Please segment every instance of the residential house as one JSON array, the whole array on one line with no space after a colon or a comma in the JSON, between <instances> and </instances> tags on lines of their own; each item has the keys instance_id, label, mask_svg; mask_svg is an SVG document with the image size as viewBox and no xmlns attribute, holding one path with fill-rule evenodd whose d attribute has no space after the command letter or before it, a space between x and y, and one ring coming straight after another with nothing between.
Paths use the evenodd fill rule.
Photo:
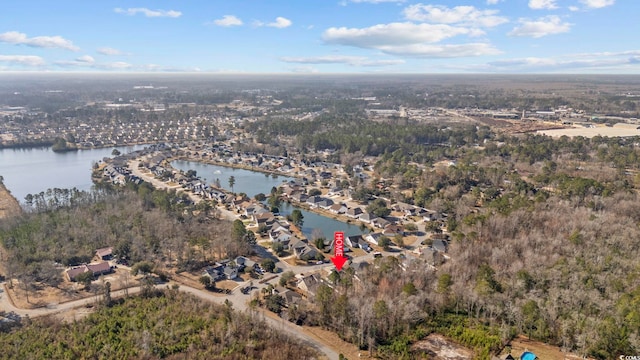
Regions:
<instances>
[{"instance_id":1,"label":"residential house","mask_svg":"<svg viewBox=\"0 0 640 360\"><path fill-rule=\"evenodd\" d=\"M308 199L308 195L307 195L303 193L295 193L291 195L290 198L297 202L302 203L306 202Z\"/></svg>"},{"instance_id":2,"label":"residential house","mask_svg":"<svg viewBox=\"0 0 640 360\"><path fill-rule=\"evenodd\" d=\"M299 239L296 241L291 241L289 244L289 250L296 254L301 251L304 247L308 246L308 244L307 240L303 240Z\"/></svg>"},{"instance_id":3,"label":"residential house","mask_svg":"<svg viewBox=\"0 0 640 360\"><path fill-rule=\"evenodd\" d=\"M321 278L319 274L310 274L312 275L305 276L301 278L297 285L297 287L303 291L309 297L315 297L318 288L321 283Z\"/></svg>"},{"instance_id":4,"label":"residential house","mask_svg":"<svg viewBox=\"0 0 640 360\"><path fill-rule=\"evenodd\" d=\"M301 249L299 249L296 253L297 258L301 260L307 261L311 260L316 259L319 253L317 249L314 247L307 245Z\"/></svg>"},{"instance_id":5,"label":"residential house","mask_svg":"<svg viewBox=\"0 0 640 360\"><path fill-rule=\"evenodd\" d=\"M391 224L392 223L388 220L380 217L377 217L371 220L371 224L372 224L376 227L383 229L387 226Z\"/></svg>"},{"instance_id":6,"label":"residential house","mask_svg":"<svg viewBox=\"0 0 640 360\"><path fill-rule=\"evenodd\" d=\"M113 248L111 247L104 247L106 248L97 249L95 254L98 259L103 260L111 260L113 257Z\"/></svg>"},{"instance_id":7,"label":"residential house","mask_svg":"<svg viewBox=\"0 0 640 360\"><path fill-rule=\"evenodd\" d=\"M333 204L329 209L330 212L336 214L343 214L347 212L347 208L346 205L342 204Z\"/></svg>"},{"instance_id":8,"label":"residential house","mask_svg":"<svg viewBox=\"0 0 640 360\"><path fill-rule=\"evenodd\" d=\"M320 196L316 195L317 196L311 196L307 198L306 203L312 207L316 207L320 206L318 205L324 198Z\"/></svg>"},{"instance_id":9,"label":"residential house","mask_svg":"<svg viewBox=\"0 0 640 360\"><path fill-rule=\"evenodd\" d=\"M241 256L239 256L235 259L234 260L235 262L239 272L244 270L247 269L251 270L252 269L258 269L256 268L260 266L255 262L253 261L248 258Z\"/></svg>"},{"instance_id":10,"label":"residential house","mask_svg":"<svg viewBox=\"0 0 640 360\"><path fill-rule=\"evenodd\" d=\"M347 216L355 219L359 217L363 212L361 208L359 207L354 207L356 208L351 208L347 210L346 214Z\"/></svg>"},{"instance_id":11,"label":"residential house","mask_svg":"<svg viewBox=\"0 0 640 360\"><path fill-rule=\"evenodd\" d=\"M217 263L212 266L209 266L204 270L202 275L205 276L209 277L212 281L219 281L224 279L225 277L224 270L225 266L221 264Z\"/></svg>"},{"instance_id":12,"label":"residential house","mask_svg":"<svg viewBox=\"0 0 640 360\"><path fill-rule=\"evenodd\" d=\"M285 247L288 246L291 241L292 235L289 231L286 231L282 230L284 231L273 232L269 232L269 237L273 243L274 242L275 242L283 244Z\"/></svg>"},{"instance_id":13,"label":"residential house","mask_svg":"<svg viewBox=\"0 0 640 360\"><path fill-rule=\"evenodd\" d=\"M254 215L264 214L269 212L262 204L252 203L250 205L245 208L245 212L244 214L249 217L251 217Z\"/></svg>"},{"instance_id":14,"label":"residential house","mask_svg":"<svg viewBox=\"0 0 640 360\"><path fill-rule=\"evenodd\" d=\"M345 238L345 245L346 243L349 247L356 248L360 248L369 253L372 249L368 244L363 237L363 235L355 235L353 236L349 236Z\"/></svg>"},{"instance_id":15,"label":"residential house","mask_svg":"<svg viewBox=\"0 0 640 360\"><path fill-rule=\"evenodd\" d=\"M334 205L334 201L332 199L324 198L322 200L317 203L316 202L316 206L326 210L329 210L332 205Z\"/></svg>"},{"instance_id":16,"label":"residential house","mask_svg":"<svg viewBox=\"0 0 640 360\"><path fill-rule=\"evenodd\" d=\"M358 219L363 222L371 224L373 221L373 220L377 218L377 217L375 214L366 212L368 213L363 213L358 216Z\"/></svg>"},{"instance_id":17,"label":"residential house","mask_svg":"<svg viewBox=\"0 0 640 360\"><path fill-rule=\"evenodd\" d=\"M231 280L232 280L238 277L238 267L234 267L228 265L224 268L223 273L226 279Z\"/></svg>"},{"instance_id":18,"label":"residential house","mask_svg":"<svg viewBox=\"0 0 640 360\"><path fill-rule=\"evenodd\" d=\"M434 239L431 246L432 246L434 250L439 252L442 253L446 253L448 250L448 241L443 239Z\"/></svg>"},{"instance_id":19,"label":"residential house","mask_svg":"<svg viewBox=\"0 0 640 360\"><path fill-rule=\"evenodd\" d=\"M370 233L365 236L365 239L369 242L376 245L379 245L379 242L380 238L384 236L382 233Z\"/></svg>"},{"instance_id":20,"label":"residential house","mask_svg":"<svg viewBox=\"0 0 640 360\"><path fill-rule=\"evenodd\" d=\"M405 235L404 227L401 225L390 224L386 226L385 226L382 234L388 237L394 237L398 235L403 236Z\"/></svg>"},{"instance_id":21,"label":"residential house","mask_svg":"<svg viewBox=\"0 0 640 360\"><path fill-rule=\"evenodd\" d=\"M99 263L86 264L76 267L70 269L66 271L67 278L71 281L75 281L76 277L81 274L87 272L91 272L94 278L98 276L107 274L112 273L113 269L108 262L104 261Z\"/></svg>"}]
</instances>

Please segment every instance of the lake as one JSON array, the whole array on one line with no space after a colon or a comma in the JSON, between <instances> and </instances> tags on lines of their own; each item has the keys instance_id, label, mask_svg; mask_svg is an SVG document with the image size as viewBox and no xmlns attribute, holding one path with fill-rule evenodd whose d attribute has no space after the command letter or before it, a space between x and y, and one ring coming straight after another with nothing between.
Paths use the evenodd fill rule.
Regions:
<instances>
[{"instance_id":1,"label":"lake","mask_svg":"<svg viewBox=\"0 0 640 360\"><path fill-rule=\"evenodd\" d=\"M5 186L19 202L24 203L26 194L36 194L51 188L76 188L80 190L90 190L92 185L91 172L93 164L101 160L105 157L112 157L113 148L92 149L55 153L50 148L42 147L43 148L9 149L0 149L0 176L3 176ZM122 153L126 153L142 149L142 145L123 147L114 147Z\"/></svg>"},{"instance_id":2,"label":"lake","mask_svg":"<svg viewBox=\"0 0 640 360\"><path fill-rule=\"evenodd\" d=\"M269 174L253 171L215 165L192 161L186 161L176 160L170 164L175 168L184 171L195 170L198 176L202 178L206 183L210 184L214 183L217 178L224 189L231 190L228 180L230 176L234 176L235 182L233 191L237 193L243 192L252 198L258 193L262 193L266 195L270 194L272 187L276 187L284 181L292 180L294 178L283 176L274 177ZM283 203L280 208L281 214L286 215L290 214L296 208L302 211L304 219L302 231L307 238L311 238L311 234L315 228L322 230L326 238L333 238L334 231L344 231L346 236L358 235L363 233L357 225L348 224L340 221L299 208L287 203Z\"/></svg>"},{"instance_id":3,"label":"lake","mask_svg":"<svg viewBox=\"0 0 640 360\"><path fill-rule=\"evenodd\" d=\"M0 149L0 176L3 176L5 186L19 202L24 203L26 194L36 194L51 188L76 188L80 190L90 190L92 186L91 171L93 164L101 160L105 157L112 157L113 148L82 150L71 152L56 153L49 148L31 148L27 149ZM231 175L235 177L234 192L243 192L252 197L259 193L269 194L272 188L293 178L282 176L274 176L254 171L244 170L189 161L173 161L172 166L185 172L191 169L197 171L197 175L205 179L207 183L213 183L218 178L223 188L230 190L228 179ZM314 229L321 229L327 238L332 238L335 231L344 231L347 236L362 234L359 226L345 223L300 208L303 214L304 220L302 231L309 239ZM143 145L126 147L116 147L120 152L125 153L143 149ZM295 207L284 202L281 207L281 214L288 215Z\"/></svg>"}]
</instances>

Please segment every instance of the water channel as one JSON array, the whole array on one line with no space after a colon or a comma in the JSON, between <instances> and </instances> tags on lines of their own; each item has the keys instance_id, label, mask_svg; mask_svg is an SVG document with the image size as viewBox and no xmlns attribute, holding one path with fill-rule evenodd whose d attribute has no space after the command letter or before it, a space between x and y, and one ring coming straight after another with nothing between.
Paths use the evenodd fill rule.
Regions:
<instances>
[{"instance_id":1,"label":"water channel","mask_svg":"<svg viewBox=\"0 0 640 360\"><path fill-rule=\"evenodd\" d=\"M173 167L182 171L195 170L198 176L204 180L207 184L212 184L218 179L222 187L228 190L231 190L228 179L233 175L235 179L233 191L237 193L243 192L252 197L259 193L270 194L272 187L276 187L284 181L294 179L290 177L280 176L274 176L260 172L214 165L198 162L177 160L172 162ZM281 214L286 215L290 214L296 208L302 211L304 219L302 230L306 237L310 238L314 229L321 229L326 238L333 238L334 231L344 231L346 236L354 235L358 235L363 233L359 226L346 223L296 207L287 203L283 203L280 207Z\"/></svg>"}]
</instances>

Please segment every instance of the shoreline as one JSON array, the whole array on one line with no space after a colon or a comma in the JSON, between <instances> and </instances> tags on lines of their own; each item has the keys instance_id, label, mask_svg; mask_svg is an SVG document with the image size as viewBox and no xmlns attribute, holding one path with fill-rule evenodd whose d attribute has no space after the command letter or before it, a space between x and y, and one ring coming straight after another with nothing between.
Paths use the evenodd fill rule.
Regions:
<instances>
[{"instance_id":1,"label":"shoreline","mask_svg":"<svg viewBox=\"0 0 640 360\"><path fill-rule=\"evenodd\" d=\"M137 146L142 145L154 145L162 142L143 142L137 143L120 144L105 146L93 146L89 147L78 145L76 143L76 148L71 148L67 150L57 151L59 152L74 151L91 150L112 148L129 147ZM0 144L0 150L15 149L23 149L21 150L35 149L52 148L54 143L50 143L32 144L27 143L25 144L13 144L8 146ZM53 148L52 151L57 152Z\"/></svg>"},{"instance_id":2,"label":"shoreline","mask_svg":"<svg viewBox=\"0 0 640 360\"><path fill-rule=\"evenodd\" d=\"M268 170L240 164L225 163L207 159L193 159L186 156L182 155L180 156L172 156L171 158L165 159L167 166L176 171L180 171L172 166L171 167L171 162L176 160L194 162L228 168L239 169L256 172L259 173L275 175L297 179L301 179L303 177L292 174L288 174L273 170ZM293 206L329 219L341 222L348 225L360 227L362 223L368 232L375 232L375 228L369 224L364 223L356 219L350 218L343 214L336 214L324 209L313 207L305 203L295 202L288 198L281 198L281 201L285 202ZM218 189L230 194L231 192L225 189ZM345 203L348 201L341 201Z\"/></svg>"}]
</instances>

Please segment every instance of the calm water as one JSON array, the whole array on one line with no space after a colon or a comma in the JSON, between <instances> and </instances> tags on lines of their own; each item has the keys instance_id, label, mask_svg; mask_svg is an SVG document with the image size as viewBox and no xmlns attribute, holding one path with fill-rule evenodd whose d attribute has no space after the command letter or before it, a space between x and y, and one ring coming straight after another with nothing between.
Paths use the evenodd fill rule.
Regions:
<instances>
[{"instance_id":1,"label":"calm water","mask_svg":"<svg viewBox=\"0 0 640 360\"><path fill-rule=\"evenodd\" d=\"M252 198L259 193L269 195L273 187L276 187L284 181L292 180L292 177L278 176L274 177L269 174L208 164L198 162L177 160L170 163L175 168L185 172L189 170L195 170L198 177L202 178L208 184L214 184L215 180L219 178L221 187L230 191L229 178L234 175L235 181L233 191L237 193L243 192Z\"/></svg>"},{"instance_id":2,"label":"calm water","mask_svg":"<svg viewBox=\"0 0 640 360\"><path fill-rule=\"evenodd\" d=\"M281 176L276 178L263 173L241 169L237 169L198 162L186 161L173 161L172 166L183 171L195 170L198 176L210 184L214 183L216 178L220 180L220 185L225 189L230 190L228 179L231 175L235 177L234 191L238 193L243 192L252 197L259 193L270 194L272 187L277 186L283 182L293 178ZM344 231L347 236L354 235L358 235L363 233L357 225L352 225L323 216L301 209L304 219L302 230L305 235L310 239L312 231L317 228L322 230L326 238L333 238L334 231ZM284 202L279 209L284 216L290 214L296 207Z\"/></svg>"},{"instance_id":3,"label":"calm water","mask_svg":"<svg viewBox=\"0 0 640 360\"><path fill-rule=\"evenodd\" d=\"M23 203L26 195L38 193L49 188L71 188L75 187L81 190L88 190L92 187L91 170L94 163L111 156L113 148L82 150L75 152L55 153L49 148L33 148L31 149L0 149L0 176L3 176L5 185L16 199ZM231 175L235 177L234 192L243 192L252 197L259 193L270 194L271 188L293 178L281 176L274 177L257 172L186 161L175 161L171 164L176 168L185 171L192 169L208 183L213 183L217 177L223 188L230 189L228 180ZM327 238L332 238L335 231L344 231L346 235L362 234L358 226L345 223L301 209L304 217L303 232L309 238L314 229L321 229ZM141 149L145 146L117 147L120 152L125 153ZM282 214L286 215L296 208L289 204L283 203L281 207Z\"/></svg>"},{"instance_id":4,"label":"calm water","mask_svg":"<svg viewBox=\"0 0 640 360\"><path fill-rule=\"evenodd\" d=\"M0 176L3 176L5 185L16 199L23 204L26 194L34 194L52 188L71 188L75 187L80 190L88 190L92 187L91 174L92 165L106 157L110 157L114 148L95 149L70 152L57 153L48 148L32 148L28 149L0 149ZM141 149L145 146L133 146L131 147L116 147L120 152L124 153Z\"/></svg>"}]
</instances>

